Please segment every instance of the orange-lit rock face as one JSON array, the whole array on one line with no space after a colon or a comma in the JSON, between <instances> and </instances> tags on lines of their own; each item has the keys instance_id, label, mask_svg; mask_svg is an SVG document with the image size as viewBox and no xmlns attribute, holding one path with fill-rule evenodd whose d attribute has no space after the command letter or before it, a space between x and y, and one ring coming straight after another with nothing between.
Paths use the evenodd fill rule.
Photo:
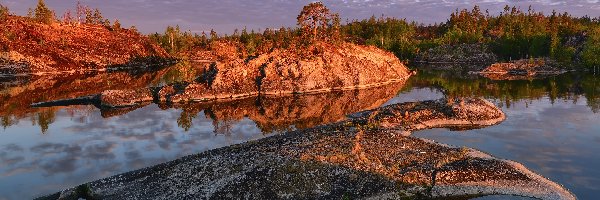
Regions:
<instances>
[{"instance_id":1,"label":"orange-lit rock face","mask_svg":"<svg viewBox=\"0 0 600 200\"><path fill-rule=\"evenodd\" d=\"M125 64L135 57L145 57L149 56L168 57L167 53L144 36L137 32L125 29L110 30L100 25L81 25L77 26L57 24L47 25L34 22L23 17L9 16L7 20L0 24L0 30L8 30L7 34L0 34L0 42L3 46L1 50L19 56L12 56L10 60L27 63L26 67L12 69L11 73L32 73L103 68L109 65Z\"/></svg>"},{"instance_id":2,"label":"orange-lit rock face","mask_svg":"<svg viewBox=\"0 0 600 200\"><path fill-rule=\"evenodd\" d=\"M372 47L349 44L344 44L339 47L323 44L317 45L323 45L326 50L321 54L313 58L307 59L299 59L298 56L288 51L275 51L271 53L263 55L249 62L252 67L259 68L264 74L264 78L261 80L260 91L266 94L272 94L315 91L345 88L360 87L366 87L395 80L406 79L410 76L409 70L391 53Z\"/></svg>"},{"instance_id":3,"label":"orange-lit rock face","mask_svg":"<svg viewBox=\"0 0 600 200\"><path fill-rule=\"evenodd\" d=\"M195 82L190 84L180 92L172 96L172 102L201 101L220 99L240 98L259 95L273 95L299 93L325 92L335 90L372 87L399 81L406 81L412 74L406 66L391 53L372 47L345 43L339 46L323 43L315 44L324 49L321 53L305 58L294 49L276 49L255 58L239 55L233 43L221 42L215 42L213 55L206 58L217 60L212 63L205 63L204 72Z\"/></svg>"}]
</instances>

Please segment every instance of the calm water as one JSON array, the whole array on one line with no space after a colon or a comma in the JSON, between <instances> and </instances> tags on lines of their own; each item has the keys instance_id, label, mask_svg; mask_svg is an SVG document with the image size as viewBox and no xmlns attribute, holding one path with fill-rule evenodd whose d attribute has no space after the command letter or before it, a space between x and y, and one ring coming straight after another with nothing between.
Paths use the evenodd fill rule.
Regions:
<instances>
[{"instance_id":1,"label":"calm water","mask_svg":"<svg viewBox=\"0 0 600 200\"><path fill-rule=\"evenodd\" d=\"M489 99L501 107L507 114L507 120L499 125L482 129L458 132L437 129L418 132L414 135L453 145L473 147L499 157L517 161L552 180L564 185L582 199L593 199L600 191L600 154L600 107L600 76L570 74L534 81L493 81L485 78L469 77L433 72L421 72L406 83L364 90L275 98L252 98L230 102L177 105L163 105L151 104L130 109L111 110L99 109L90 105L78 105L44 108L30 108L30 103L95 94L108 89L131 88L159 85L176 81L191 80L198 73L193 66L176 66L150 73L111 73L33 77L0 78L0 114L1 119L0 138L0 199L23 199L50 193L86 182L175 159L179 157L246 141L258 139L289 130L311 127L344 119L347 114L388 104L441 98L445 96L477 96Z\"/></svg>"}]
</instances>

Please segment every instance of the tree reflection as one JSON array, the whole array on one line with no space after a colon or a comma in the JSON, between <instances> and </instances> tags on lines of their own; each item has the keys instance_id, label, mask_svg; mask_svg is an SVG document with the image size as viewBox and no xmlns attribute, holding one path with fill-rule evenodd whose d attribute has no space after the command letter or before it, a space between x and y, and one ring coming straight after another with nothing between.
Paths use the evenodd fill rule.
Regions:
<instances>
[{"instance_id":1,"label":"tree reflection","mask_svg":"<svg viewBox=\"0 0 600 200\"><path fill-rule=\"evenodd\" d=\"M481 97L494 99L509 108L514 102L526 100L533 100L548 97L552 104L557 100L571 101L576 104L580 97L585 97L587 101L587 105L594 113L598 113L598 103L600 99L600 79L591 74L574 73L569 73L558 76L539 79L525 80L493 80L472 75L458 75L440 71L422 71L410 79L405 89L409 89L415 87L435 87L442 88L448 97Z\"/></svg>"},{"instance_id":2,"label":"tree reflection","mask_svg":"<svg viewBox=\"0 0 600 200\"><path fill-rule=\"evenodd\" d=\"M44 135L46 133L48 129L50 124L52 124L55 120L55 111L51 109L47 110L46 110L38 112L35 118L35 122L40 126L41 130L41 131Z\"/></svg>"},{"instance_id":3,"label":"tree reflection","mask_svg":"<svg viewBox=\"0 0 600 200\"><path fill-rule=\"evenodd\" d=\"M180 115L181 116L177 119L177 123L180 128L184 129L185 132L188 132L192 126L192 123L193 119L198 115L184 110L183 110Z\"/></svg>"}]
</instances>

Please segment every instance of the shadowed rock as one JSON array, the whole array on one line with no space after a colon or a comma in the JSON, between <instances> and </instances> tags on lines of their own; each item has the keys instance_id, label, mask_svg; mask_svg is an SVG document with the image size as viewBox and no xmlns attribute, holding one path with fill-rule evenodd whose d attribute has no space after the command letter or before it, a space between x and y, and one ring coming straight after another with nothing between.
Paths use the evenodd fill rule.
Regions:
<instances>
[{"instance_id":1,"label":"shadowed rock","mask_svg":"<svg viewBox=\"0 0 600 200\"><path fill-rule=\"evenodd\" d=\"M431 198L453 196L499 194L528 196L543 199L576 199L573 195L558 185L528 170L519 164L510 161L500 160L471 149L450 147L414 137L406 136L406 132L435 127L458 126L482 126L496 124L504 120L504 113L483 99L463 99L443 100L396 104L360 113L345 121L303 130L289 132L263 139L213 150L154 166L91 182L82 186L87 189L69 189L46 198L53 199L74 198L85 195L109 199L185 199L196 198L219 199L293 199L376 198L398 199L403 197L420 198Z\"/></svg>"}]
</instances>

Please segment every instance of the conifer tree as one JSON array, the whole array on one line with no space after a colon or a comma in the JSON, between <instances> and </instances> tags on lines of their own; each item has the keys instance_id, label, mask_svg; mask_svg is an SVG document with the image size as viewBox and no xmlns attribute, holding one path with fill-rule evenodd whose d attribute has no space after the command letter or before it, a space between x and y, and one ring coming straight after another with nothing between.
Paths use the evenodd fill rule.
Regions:
<instances>
[{"instance_id":1,"label":"conifer tree","mask_svg":"<svg viewBox=\"0 0 600 200\"><path fill-rule=\"evenodd\" d=\"M331 21L331 17L329 9L324 5L320 2L315 2L304 6L301 12L297 18L297 22L302 30L302 37L310 43L317 39L321 39L317 36L322 36L326 35L324 31L325 31Z\"/></svg>"},{"instance_id":2,"label":"conifer tree","mask_svg":"<svg viewBox=\"0 0 600 200\"><path fill-rule=\"evenodd\" d=\"M54 12L47 7L44 1L45 0L38 0L38 2L37 6L34 11L34 19L39 22L42 23L46 24L50 24L54 21L53 16L54 16Z\"/></svg>"},{"instance_id":3,"label":"conifer tree","mask_svg":"<svg viewBox=\"0 0 600 200\"><path fill-rule=\"evenodd\" d=\"M8 7L4 6L0 4L0 22L4 21L7 17L9 13L9 11Z\"/></svg>"},{"instance_id":4,"label":"conifer tree","mask_svg":"<svg viewBox=\"0 0 600 200\"><path fill-rule=\"evenodd\" d=\"M114 22L113 26L111 27L115 30L117 30L121 29L121 24L119 20L117 18Z\"/></svg>"},{"instance_id":5,"label":"conifer tree","mask_svg":"<svg viewBox=\"0 0 600 200\"><path fill-rule=\"evenodd\" d=\"M63 15L62 23L67 24L72 24L75 20L72 15L70 10L66 10L64 14Z\"/></svg>"}]
</instances>

